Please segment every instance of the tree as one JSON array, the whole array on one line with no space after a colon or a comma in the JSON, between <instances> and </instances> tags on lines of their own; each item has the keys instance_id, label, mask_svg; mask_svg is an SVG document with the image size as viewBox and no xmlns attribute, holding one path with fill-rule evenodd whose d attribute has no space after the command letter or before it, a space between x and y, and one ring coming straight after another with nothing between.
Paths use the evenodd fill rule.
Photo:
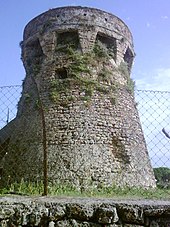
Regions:
<instances>
[{"instance_id":1,"label":"tree","mask_svg":"<svg viewBox=\"0 0 170 227\"><path fill-rule=\"evenodd\" d=\"M170 187L170 169L166 167L161 167L157 168L154 168L154 171L155 177L157 181L157 185L164 188Z\"/></svg>"}]
</instances>

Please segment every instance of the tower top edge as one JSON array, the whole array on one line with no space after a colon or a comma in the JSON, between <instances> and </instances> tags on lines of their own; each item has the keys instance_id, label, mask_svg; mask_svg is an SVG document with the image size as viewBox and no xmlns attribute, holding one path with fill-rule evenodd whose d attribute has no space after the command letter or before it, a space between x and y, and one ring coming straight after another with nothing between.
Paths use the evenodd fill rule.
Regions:
<instances>
[{"instance_id":1,"label":"tower top edge","mask_svg":"<svg viewBox=\"0 0 170 227\"><path fill-rule=\"evenodd\" d=\"M117 16L113 14L110 12L108 12L104 10L98 8L83 6L61 6L63 7L51 8L49 10L45 11L42 13L36 16L32 19L30 20L26 26L29 24L34 22L35 20L44 15L47 14L58 12L58 13L63 11L78 11L80 10L87 11L95 13L96 11L96 13L105 14L109 16L109 14L112 18L116 18L120 21L129 29L127 25L126 25L124 21Z\"/></svg>"},{"instance_id":2,"label":"tower top edge","mask_svg":"<svg viewBox=\"0 0 170 227\"><path fill-rule=\"evenodd\" d=\"M133 42L133 38L129 28L128 27L120 18L109 12L96 8L81 6L65 6L63 7L53 8L46 11L37 16L28 22L29 23L25 26L24 33L24 39L27 39L31 34L35 34L44 23L48 21L52 21L56 23L61 25L65 24L69 24L77 23L77 28L80 24L84 23L86 26L86 22L89 24L93 24L97 26L102 26L108 29L116 31L114 30L124 30L123 34L124 33L128 34L128 38Z\"/></svg>"}]
</instances>

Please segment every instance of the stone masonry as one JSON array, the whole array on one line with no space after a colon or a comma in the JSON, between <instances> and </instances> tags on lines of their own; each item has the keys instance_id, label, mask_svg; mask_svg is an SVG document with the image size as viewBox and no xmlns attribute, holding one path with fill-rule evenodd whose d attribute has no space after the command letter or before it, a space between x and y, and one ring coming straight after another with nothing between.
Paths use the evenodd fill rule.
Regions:
<instances>
[{"instance_id":1,"label":"stone masonry","mask_svg":"<svg viewBox=\"0 0 170 227\"><path fill-rule=\"evenodd\" d=\"M131 200L96 199L92 198L70 198L42 197L35 197L8 196L0 198L0 226L7 227L11 226L24 227L73 227L166 227L170 226L170 201L161 201L141 200L139 201Z\"/></svg>"},{"instance_id":2,"label":"stone masonry","mask_svg":"<svg viewBox=\"0 0 170 227\"><path fill-rule=\"evenodd\" d=\"M23 90L18 106L18 110L16 118L0 131L0 154L2 169L2 184L6 184L17 180L38 181L43 179L43 154L44 138L41 131L45 132L48 163L48 178L51 183L70 183L79 188L108 186L115 185L123 187L128 186L142 187L146 188L155 187L155 180L148 154L133 94L134 84L130 76L130 72L134 57L134 53L132 36L127 26L117 17L109 13L96 9L84 7L63 7L50 10L38 16L29 22L25 27L23 39L21 43L23 63L26 71L26 76L23 82Z\"/></svg>"}]
</instances>

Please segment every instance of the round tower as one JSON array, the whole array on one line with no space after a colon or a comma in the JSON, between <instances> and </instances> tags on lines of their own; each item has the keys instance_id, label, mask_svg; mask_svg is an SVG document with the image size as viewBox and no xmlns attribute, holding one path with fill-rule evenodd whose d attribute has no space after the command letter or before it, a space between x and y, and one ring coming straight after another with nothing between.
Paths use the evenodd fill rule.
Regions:
<instances>
[{"instance_id":1,"label":"round tower","mask_svg":"<svg viewBox=\"0 0 170 227\"><path fill-rule=\"evenodd\" d=\"M7 153L4 157L3 178L8 176L19 181L23 179L33 181L43 179L43 142L42 129L44 129L46 139L49 181L53 183L71 183L77 187L106 186L116 185L118 186L155 187L155 181L146 146L134 98L134 83L130 77L130 73L134 57L132 34L122 20L111 14L97 9L85 7L63 7L50 10L38 16L29 22L25 28L22 44L22 58L26 73L22 94L18 107L18 112L14 121L1 131L8 130L10 135ZM44 121L44 127L42 123L42 110ZM14 126L15 130L11 130Z\"/></svg>"}]
</instances>

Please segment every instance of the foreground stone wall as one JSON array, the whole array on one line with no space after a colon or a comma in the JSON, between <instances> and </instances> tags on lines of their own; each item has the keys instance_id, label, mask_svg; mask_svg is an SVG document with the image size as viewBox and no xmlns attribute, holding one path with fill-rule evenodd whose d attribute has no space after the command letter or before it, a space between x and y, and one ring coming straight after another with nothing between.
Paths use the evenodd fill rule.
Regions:
<instances>
[{"instance_id":1,"label":"foreground stone wall","mask_svg":"<svg viewBox=\"0 0 170 227\"><path fill-rule=\"evenodd\" d=\"M117 200L107 199L73 198L37 197L23 197L17 196L11 197L0 197L0 226L5 227L31 227L29 226L36 227L36 226L43 227L84 227L134 227L160 227L166 227L170 226L170 201L161 201L141 200L137 201L133 200Z\"/></svg>"}]
</instances>

